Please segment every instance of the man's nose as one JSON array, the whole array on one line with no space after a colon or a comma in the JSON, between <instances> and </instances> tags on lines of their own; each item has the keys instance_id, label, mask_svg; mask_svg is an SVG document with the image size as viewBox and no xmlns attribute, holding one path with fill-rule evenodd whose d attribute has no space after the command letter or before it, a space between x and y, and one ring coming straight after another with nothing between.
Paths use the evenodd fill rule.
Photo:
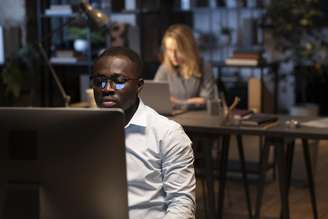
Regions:
<instances>
[{"instance_id":1,"label":"man's nose","mask_svg":"<svg viewBox=\"0 0 328 219\"><path fill-rule=\"evenodd\" d=\"M105 88L103 90L106 92L114 92L115 91L115 87L112 85L114 84L109 81L111 80L107 80L107 82Z\"/></svg>"}]
</instances>

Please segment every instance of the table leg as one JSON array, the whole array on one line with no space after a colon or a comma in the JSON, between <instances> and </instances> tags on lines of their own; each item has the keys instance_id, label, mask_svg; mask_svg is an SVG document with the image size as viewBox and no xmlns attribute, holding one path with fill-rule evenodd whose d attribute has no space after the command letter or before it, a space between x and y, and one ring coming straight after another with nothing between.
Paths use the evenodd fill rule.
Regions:
<instances>
[{"instance_id":1,"label":"table leg","mask_svg":"<svg viewBox=\"0 0 328 219\"><path fill-rule=\"evenodd\" d=\"M215 215L215 204L214 206L215 200L214 190L213 169L212 154L211 150L212 146L210 141L207 136L203 140L202 138L202 142L204 149L205 165L205 169L206 181L208 196L208 200L207 204L208 208L208 217L209 219L213 219Z\"/></svg>"},{"instance_id":2,"label":"table leg","mask_svg":"<svg viewBox=\"0 0 328 219\"><path fill-rule=\"evenodd\" d=\"M244 188L246 197L247 207L248 207L249 219L252 219L252 209L250 196L249 191L249 185L247 175L244 152L243 148L242 137L241 135L237 135L237 143L239 156L240 160L240 164L243 180Z\"/></svg>"},{"instance_id":3,"label":"table leg","mask_svg":"<svg viewBox=\"0 0 328 219\"><path fill-rule=\"evenodd\" d=\"M284 142L282 141L275 145L275 149L277 162L278 169L279 187L280 192L281 208L281 215L283 219L289 219L289 212L288 193L288 185L287 176L285 155L284 146Z\"/></svg>"},{"instance_id":4,"label":"table leg","mask_svg":"<svg viewBox=\"0 0 328 219\"><path fill-rule=\"evenodd\" d=\"M292 167L294 154L295 148L295 142L293 139L292 142L288 143L287 146L286 154L287 166L287 197L287 201L289 198L289 193L291 181ZM280 218L282 218L282 208L281 211Z\"/></svg>"},{"instance_id":5,"label":"table leg","mask_svg":"<svg viewBox=\"0 0 328 219\"><path fill-rule=\"evenodd\" d=\"M295 149L295 141L293 140L292 142L287 144L286 158L287 162L287 172L288 170L287 180L288 184L287 185L287 189L288 193L289 193L291 177L293 164L293 161Z\"/></svg>"},{"instance_id":6,"label":"table leg","mask_svg":"<svg viewBox=\"0 0 328 219\"><path fill-rule=\"evenodd\" d=\"M308 142L306 139L302 139L303 146L303 150L305 163L306 170L308 181L310 193L312 209L313 211L313 217L314 219L318 219L318 215L317 208L315 190L315 186L313 176L311 159Z\"/></svg>"},{"instance_id":7,"label":"table leg","mask_svg":"<svg viewBox=\"0 0 328 219\"><path fill-rule=\"evenodd\" d=\"M263 146L262 152L262 156L260 162L260 166L259 181L257 195L256 201L255 216L254 218L256 219L260 219L260 212L261 210L263 197L265 180L266 176L266 170L268 165L268 161L269 155L270 145L267 139L266 139Z\"/></svg>"},{"instance_id":8,"label":"table leg","mask_svg":"<svg viewBox=\"0 0 328 219\"><path fill-rule=\"evenodd\" d=\"M208 200L207 195L208 191L206 187L206 182L202 180L200 180L201 185L203 193L202 192L203 202L203 206L205 213L204 211L205 215L205 218L209 218L208 212L209 210Z\"/></svg>"},{"instance_id":9,"label":"table leg","mask_svg":"<svg viewBox=\"0 0 328 219\"><path fill-rule=\"evenodd\" d=\"M219 190L218 209L218 218L222 219L223 217L224 198L224 194L226 182L227 167L229 151L229 145L230 137L229 135L225 135L224 137L223 135L222 145L222 149L220 159L220 170L219 168L220 174L219 172L220 178L219 177L220 183Z\"/></svg>"}]
</instances>

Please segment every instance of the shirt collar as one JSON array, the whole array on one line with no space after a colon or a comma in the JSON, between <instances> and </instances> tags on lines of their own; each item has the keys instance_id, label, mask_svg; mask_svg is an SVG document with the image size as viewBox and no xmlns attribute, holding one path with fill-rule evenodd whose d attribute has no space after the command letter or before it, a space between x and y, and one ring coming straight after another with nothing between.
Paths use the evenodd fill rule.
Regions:
<instances>
[{"instance_id":1,"label":"shirt collar","mask_svg":"<svg viewBox=\"0 0 328 219\"><path fill-rule=\"evenodd\" d=\"M139 126L146 127L146 119L145 106L141 99L139 97L139 104L137 109L133 116L129 122L125 127L126 128L130 126L130 125L134 125Z\"/></svg>"}]
</instances>

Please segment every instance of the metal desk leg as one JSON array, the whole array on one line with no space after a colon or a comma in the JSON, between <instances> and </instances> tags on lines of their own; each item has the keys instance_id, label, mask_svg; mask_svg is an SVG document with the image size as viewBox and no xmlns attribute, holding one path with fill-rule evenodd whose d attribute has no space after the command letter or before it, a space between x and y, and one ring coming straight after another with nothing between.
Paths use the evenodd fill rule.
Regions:
<instances>
[{"instance_id":1,"label":"metal desk leg","mask_svg":"<svg viewBox=\"0 0 328 219\"><path fill-rule=\"evenodd\" d=\"M248 181L246 167L245 162L244 149L243 151L242 137L241 135L237 135L237 143L239 156L240 160L240 164L243 180L244 188L246 197L247 207L248 207L249 219L252 219L252 209L250 196L249 191L249 185Z\"/></svg>"},{"instance_id":2,"label":"metal desk leg","mask_svg":"<svg viewBox=\"0 0 328 219\"><path fill-rule=\"evenodd\" d=\"M263 146L262 153L262 158L260 162L260 164L259 183L258 188L256 201L255 216L254 218L256 219L260 219L260 213L262 204L264 189L265 180L266 176L266 170L268 165L268 161L269 155L270 145L267 139L266 139Z\"/></svg>"},{"instance_id":3,"label":"metal desk leg","mask_svg":"<svg viewBox=\"0 0 328 219\"><path fill-rule=\"evenodd\" d=\"M287 195L287 200L289 200L289 194L291 179L292 170L293 160L295 149L295 142L293 139L292 142L288 143L287 146L286 154L287 166ZM280 218L282 218L282 208L281 211Z\"/></svg>"},{"instance_id":4,"label":"metal desk leg","mask_svg":"<svg viewBox=\"0 0 328 219\"><path fill-rule=\"evenodd\" d=\"M312 166L311 159L310 155L308 142L306 139L302 139L303 146L303 150L305 162L305 164L307 175L308 180L312 206L313 214L314 219L318 219L318 215L317 208L315 191L315 187L312 170Z\"/></svg>"},{"instance_id":5,"label":"metal desk leg","mask_svg":"<svg viewBox=\"0 0 328 219\"><path fill-rule=\"evenodd\" d=\"M294 156L295 148L295 142L294 139L291 143L287 144L286 156L287 164L287 172L288 170L287 180L288 184L287 185L287 191L289 194L290 185L292 170Z\"/></svg>"},{"instance_id":6,"label":"metal desk leg","mask_svg":"<svg viewBox=\"0 0 328 219\"><path fill-rule=\"evenodd\" d=\"M203 208L205 212L205 218L209 218L208 213L209 208L207 195L208 193L206 182L207 182L206 178L206 174L200 181L202 189L202 198ZM200 149L198 148L203 148L204 150L204 151L200 152L203 153L205 156L204 152L205 150L203 145L202 147L202 142L198 136L196 137L192 135L190 135L191 139L192 143L193 141L194 152L198 151ZM195 159L197 159L196 157Z\"/></svg>"},{"instance_id":7,"label":"metal desk leg","mask_svg":"<svg viewBox=\"0 0 328 219\"><path fill-rule=\"evenodd\" d=\"M203 193L202 195L203 197L203 206L205 213L205 218L209 218L208 211L209 211L207 193L208 191L206 187L206 182L202 180L201 179L201 184L203 185L201 185Z\"/></svg>"},{"instance_id":8,"label":"metal desk leg","mask_svg":"<svg viewBox=\"0 0 328 219\"><path fill-rule=\"evenodd\" d=\"M225 186L226 182L227 166L229 151L229 146L230 136L228 135L224 135L226 136L223 136L222 146L222 150L220 158L220 170L219 168L220 174L219 172L220 178L219 194L218 205L218 218L222 219L223 217L224 197Z\"/></svg>"},{"instance_id":9,"label":"metal desk leg","mask_svg":"<svg viewBox=\"0 0 328 219\"><path fill-rule=\"evenodd\" d=\"M207 188L208 196L208 212L208 217L209 219L213 219L214 218L215 210L215 204L214 206L215 200L214 189L213 170L213 166L211 149L212 147L210 140L209 141L208 137L204 137L206 138L202 139L202 143L204 148L205 160L205 171Z\"/></svg>"},{"instance_id":10,"label":"metal desk leg","mask_svg":"<svg viewBox=\"0 0 328 219\"><path fill-rule=\"evenodd\" d=\"M283 219L289 219L289 212L288 193L288 185L286 167L286 163L284 149L284 143L282 139L280 142L275 145L275 149L277 162L278 170L279 185L280 191L281 209L282 213L281 215Z\"/></svg>"}]
</instances>

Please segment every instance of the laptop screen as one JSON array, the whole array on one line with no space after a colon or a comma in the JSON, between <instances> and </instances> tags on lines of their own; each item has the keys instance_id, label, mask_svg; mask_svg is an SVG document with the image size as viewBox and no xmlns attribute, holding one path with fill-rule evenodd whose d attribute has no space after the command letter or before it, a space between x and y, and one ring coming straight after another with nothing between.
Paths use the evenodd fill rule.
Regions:
<instances>
[{"instance_id":1,"label":"laptop screen","mask_svg":"<svg viewBox=\"0 0 328 219\"><path fill-rule=\"evenodd\" d=\"M143 86L143 88L139 96L146 105L152 108L159 113L165 115L170 115L173 113L173 109L170 101L170 97L169 84L166 82L157 82L150 80L145 80L145 82Z\"/></svg>"}]
</instances>

